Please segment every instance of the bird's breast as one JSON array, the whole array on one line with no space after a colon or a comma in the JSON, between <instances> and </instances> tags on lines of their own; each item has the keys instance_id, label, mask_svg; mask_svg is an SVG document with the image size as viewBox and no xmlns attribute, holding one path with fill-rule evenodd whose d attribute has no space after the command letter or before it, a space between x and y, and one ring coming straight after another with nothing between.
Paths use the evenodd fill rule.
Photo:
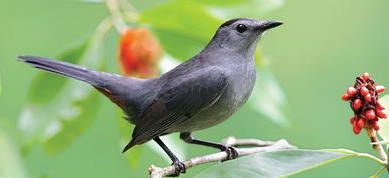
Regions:
<instances>
[{"instance_id":1,"label":"bird's breast","mask_svg":"<svg viewBox=\"0 0 389 178\"><path fill-rule=\"evenodd\" d=\"M235 67L230 70L228 75L230 76L229 82L229 86L222 101L221 101L224 106L224 107L229 108L229 109L234 111L244 104L246 102L252 91L254 86L256 77L256 73L254 64L246 64L248 65L243 65Z\"/></svg>"},{"instance_id":2,"label":"bird's breast","mask_svg":"<svg viewBox=\"0 0 389 178\"><path fill-rule=\"evenodd\" d=\"M222 122L232 115L236 111L246 102L252 91L255 83L256 73L254 64L246 64L248 65L235 66L225 70L228 77L228 86L226 90L217 102L216 102L210 107L194 116L194 117L189 119L176 129L181 132L186 131L190 132L192 131L204 129L213 126Z\"/></svg>"}]
</instances>

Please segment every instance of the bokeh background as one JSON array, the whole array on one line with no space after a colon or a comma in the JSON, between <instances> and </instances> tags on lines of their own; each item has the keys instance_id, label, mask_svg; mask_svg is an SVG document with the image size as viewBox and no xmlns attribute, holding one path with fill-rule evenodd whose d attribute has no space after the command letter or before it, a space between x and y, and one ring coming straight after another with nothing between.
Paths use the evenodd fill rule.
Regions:
<instances>
[{"instance_id":1,"label":"bokeh background","mask_svg":"<svg viewBox=\"0 0 389 178\"><path fill-rule=\"evenodd\" d=\"M227 136L246 137L254 137L269 140L285 138L291 143L305 149L338 148L347 148L362 152L374 153L370 147L368 138L363 134L355 136L347 119L352 114L346 103L340 101L340 96L352 83L355 76L368 71L380 84L389 85L389 74L388 31L389 1L339 0L316 1L308 0L256 0L257 6L250 5L241 7L238 12L230 2L216 1L208 3L204 1L192 1L214 10L218 20L212 21L210 28L217 27L225 18L245 16L285 21L284 25L267 33L260 44L262 72L269 76L276 87L280 87L288 100L275 109L280 114L281 120L254 110L255 101L245 106L229 120L215 127L194 133L196 137L209 140L218 141ZM143 145L127 155L121 155L123 131L127 132L125 138L130 139L131 127L122 128L121 114L114 105L102 95L98 95L100 104L86 107L89 112L96 113L82 118L88 121L85 128L77 128L80 133L69 143L65 141L58 152L50 153L40 138L31 142L29 138L35 135L20 128L21 116L30 102L32 93L30 88L39 72L17 61L15 56L26 54L53 57L71 45L88 38L93 34L100 21L109 15L104 3L81 2L74 0L0 0L0 72L1 82L0 111L0 170L13 177L56 178L81 177L147 177L147 168L151 163L162 166L171 163L159 155L159 149L152 144ZM292 177L368 177L380 167L370 160L359 158L344 159ZM179 39L163 40L163 30L153 29L151 24L151 29L164 44L170 43L170 52L176 44L178 50L186 51L170 56L183 58L196 54L201 47L213 34L212 30L199 35L202 40L187 41L188 49L183 49ZM118 33L111 29L105 37L103 49L104 70L118 73L117 55ZM163 24L166 17L179 16L188 21L194 27L208 26L210 22L195 15L178 5L174 11L159 16L158 24ZM176 134L168 138L185 158L216 152L212 149L183 144L175 139ZM172 1L147 1L137 0L131 2L140 12L151 10ZM191 177L213 164L206 164L191 169L182 177ZM41 108L47 118L57 113L49 109ZM39 86L43 93L56 90L43 84ZM88 86L75 81L74 86ZM193 35L195 39L196 35L189 30L187 36ZM244 0L249 3L255 0Z\"/></svg>"}]
</instances>

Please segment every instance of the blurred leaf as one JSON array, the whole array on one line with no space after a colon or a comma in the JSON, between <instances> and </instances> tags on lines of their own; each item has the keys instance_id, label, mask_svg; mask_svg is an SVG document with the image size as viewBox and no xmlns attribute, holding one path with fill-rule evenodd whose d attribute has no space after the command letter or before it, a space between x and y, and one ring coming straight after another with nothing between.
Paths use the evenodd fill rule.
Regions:
<instances>
[{"instance_id":1,"label":"blurred leaf","mask_svg":"<svg viewBox=\"0 0 389 178\"><path fill-rule=\"evenodd\" d=\"M207 3L209 2L204 0L200 0L205 4L208 5L208 9L211 13L220 18L224 19L228 19L240 17L247 17L260 19L262 17L267 13L278 8L283 5L284 1L285 0L234 0L233 3L224 4L224 6L220 3L214 3L213 1L209 1L213 3ZM221 2L221 0L217 0L216 2Z\"/></svg>"},{"instance_id":2,"label":"blurred leaf","mask_svg":"<svg viewBox=\"0 0 389 178\"><path fill-rule=\"evenodd\" d=\"M205 5L214 6L222 6L220 7L227 6L236 5L249 2L251 0L227 0L229 1L223 0L194 0L197 2L201 3Z\"/></svg>"},{"instance_id":3,"label":"blurred leaf","mask_svg":"<svg viewBox=\"0 0 389 178\"><path fill-rule=\"evenodd\" d=\"M253 109L259 114L264 116L279 125L284 126L288 125L288 120L284 112L285 112L287 104L287 99L274 76L266 69L260 67L257 71L257 78L256 83L254 87L252 95L248 102Z\"/></svg>"},{"instance_id":4,"label":"blurred leaf","mask_svg":"<svg viewBox=\"0 0 389 178\"><path fill-rule=\"evenodd\" d=\"M389 140L389 120L387 119L379 119L378 123L380 127L380 129L378 131L379 136L384 140ZM389 95L385 95L379 99L380 103L383 107L385 107L384 113L388 116L389 116L389 111L388 113L389 105Z\"/></svg>"},{"instance_id":5,"label":"blurred leaf","mask_svg":"<svg viewBox=\"0 0 389 178\"><path fill-rule=\"evenodd\" d=\"M190 36L194 38L208 42L211 37L221 23L221 21L210 14L207 11L202 5L193 1L186 1L176 0L144 12L140 16L140 22L144 22L149 23L154 27L165 30L175 32L179 34ZM160 18L163 17L163 20Z\"/></svg>"},{"instance_id":6,"label":"blurred leaf","mask_svg":"<svg viewBox=\"0 0 389 178\"><path fill-rule=\"evenodd\" d=\"M80 2L91 3L103 3L106 1L104 0L80 0Z\"/></svg>"},{"instance_id":7,"label":"blurred leaf","mask_svg":"<svg viewBox=\"0 0 389 178\"><path fill-rule=\"evenodd\" d=\"M184 61L190 58L203 49L206 44L204 41L187 36L174 32L157 28L153 30L154 32L157 36L165 51L175 58L179 59L182 61Z\"/></svg>"},{"instance_id":8,"label":"blurred leaf","mask_svg":"<svg viewBox=\"0 0 389 178\"><path fill-rule=\"evenodd\" d=\"M3 178L25 178L26 174L22 164L22 160L21 159L17 148L11 143L11 139L9 138L0 131L0 177Z\"/></svg>"},{"instance_id":9,"label":"blurred leaf","mask_svg":"<svg viewBox=\"0 0 389 178\"><path fill-rule=\"evenodd\" d=\"M139 0L119 0L121 3L122 1L122 7L124 3L123 2L130 2L138 11L142 11L154 8L164 4L172 0L155 0L151 1ZM127 9L129 9L128 7Z\"/></svg>"},{"instance_id":10,"label":"blurred leaf","mask_svg":"<svg viewBox=\"0 0 389 178\"><path fill-rule=\"evenodd\" d=\"M58 91L60 91L66 82L69 78L57 75L54 75L45 71L40 71L38 75L32 83L29 93L29 98L31 102L36 103L45 103L51 100L58 95ZM89 41L85 41L72 47L62 52L61 54L53 58L60 60L72 63L77 63L80 59L87 46L88 42Z\"/></svg>"},{"instance_id":11,"label":"blurred leaf","mask_svg":"<svg viewBox=\"0 0 389 178\"><path fill-rule=\"evenodd\" d=\"M49 153L55 153L59 151L65 147L63 146L71 144L74 139L85 131L93 122L100 104L100 98L97 91L94 91L87 94L89 95L77 100L73 100L71 104L79 110L77 116L75 116L70 120L60 120L61 124L61 131L52 137L51 137L46 141L44 146Z\"/></svg>"},{"instance_id":12,"label":"blurred leaf","mask_svg":"<svg viewBox=\"0 0 389 178\"><path fill-rule=\"evenodd\" d=\"M117 0L121 9L124 9L124 11L133 11L131 12L137 11L135 12L143 11L149 9L154 8L158 6L168 2L172 0L156 0L152 1L138 0ZM104 3L107 1L105 0L79 0L80 2L87 3Z\"/></svg>"},{"instance_id":13,"label":"blurred leaf","mask_svg":"<svg viewBox=\"0 0 389 178\"><path fill-rule=\"evenodd\" d=\"M380 178L380 174L381 176L382 172L383 174L386 169L386 166L384 166L375 173L371 176L368 177L371 178Z\"/></svg>"},{"instance_id":14,"label":"blurred leaf","mask_svg":"<svg viewBox=\"0 0 389 178\"><path fill-rule=\"evenodd\" d=\"M123 116L123 111L116 109L117 113L116 117L119 118L118 121L119 130L121 134L121 139L119 143L119 149L121 150L126 146L124 145L128 144L131 138L131 132L135 126L127 121L126 119L119 117ZM142 147L140 146L136 146L127 151L127 152L123 154L126 158L128 160L128 164L133 168L137 168L135 167L139 166L140 154L141 156Z\"/></svg>"},{"instance_id":15,"label":"blurred leaf","mask_svg":"<svg viewBox=\"0 0 389 178\"><path fill-rule=\"evenodd\" d=\"M46 89L50 89L51 94L51 98L47 98L46 102L36 102L30 101L22 111L18 122L20 128L23 133L25 144L24 142L23 151L28 151L30 147L37 143L45 143L45 148L51 153L56 153L67 146L79 135L89 127L95 118L94 112L99 105L97 93L92 87L84 83L60 76L62 81L70 80L65 83L56 81L52 79L53 82L47 83L41 83L42 90ZM104 63L102 59L102 37L105 32L99 28L94 36L89 40L87 44L80 45L78 49L74 49L67 52L63 53L62 57L68 59L77 59L79 65L95 69L101 68ZM33 90L39 90L39 85L34 85ZM57 89L61 83L62 90ZM46 75L56 75L47 73ZM44 82L39 79L38 81ZM36 94L31 92L32 95Z\"/></svg>"},{"instance_id":16,"label":"blurred leaf","mask_svg":"<svg viewBox=\"0 0 389 178\"><path fill-rule=\"evenodd\" d=\"M137 168L139 167L139 163L142 151L142 147L141 146L137 146L135 147L134 147L129 150L125 153L124 154L127 160L128 160L128 164L133 168ZM124 144L122 145L124 146L129 143L128 142Z\"/></svg>"},{"instance_id":17,"label":"blurred leaf","mask_svg":"<svg viewBox=\"0 0 389 178\"><path fill-rule=\"evenodd\" d=\"M343 153L314 150L282 150L284 151L263 152L243 157L223 163L220 163L207 169L196 176L197 177L221 177L226 178L230 177L233 178L242 177L246 178L269 177L281 177L293 175L301 172L327 164L331 162L353 156L349 154Z\"/></svg>"}]
</instances>

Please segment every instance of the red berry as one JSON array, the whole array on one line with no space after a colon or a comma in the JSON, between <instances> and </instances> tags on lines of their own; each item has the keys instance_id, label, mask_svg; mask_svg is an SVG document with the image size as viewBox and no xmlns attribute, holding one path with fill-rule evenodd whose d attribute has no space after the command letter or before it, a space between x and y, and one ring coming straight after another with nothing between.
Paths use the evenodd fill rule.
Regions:
<instances>
[{"instance_id":1,"label":"red berry","mask_svg":"<svg viewBox=\"0 0 389 178\"><path fill-rule=\"evenodd\" d=\"M372 122L373 128L374 130L378 131L380 127L379 126L377 121L373 121L375 122Z\"/></svg>"},{"instance_id":2,"label":"red berry","mask_svg":"<svg viewBox=\"0 0 389 178\"><path fill-rule=\"evenodd\" d=\"M342 100L346 101L350 100L350 96L347 94L343 94L341 98Z\"/></svg>"},{"instance_id":3,"label":"red berry","mask_svg":"<svg viewBox=\"0 0 389 178\"><path fill-rule=\"evenodd\" d=\"M371 94L366 94L368 95L364 96L364 98L367 102L371 102L372 101Z\"/></svg>"},{"instance_id":4,"label":"red berry","mask_svg":"<svg viewBox=\"0 0 389 178\"><path fill-rule=\"evenodd\" d=\"M370 110L365 111L365 115L367 119L375 119L376 117L375 111L372 109L368 109Z\"/></svg>"},{"instance_id":5,"label":"red berry","mask_svg":"<svg viewBox=\"0 0 389 178\"><path fill-rule=\"evenodd\" d=\"M380 93L384 92L386 88L385 87L381 85L377 85L376 87L375 85L375 89L376 89L378 93Z\"/></svg>"},{"instance_id":6,"label":"red berry","mask_svg":"<svg viewBox=\"0 0 389 178\"><path fill-rule=\"evenodd\" d=\"M357 126L361 128L364 128L366 123L366 120L364 118L360 118L357 123Z\"/></svg>"},{"instance_id":7,"label":"red berry","mask_svg":"<svg viewBox=\"0 0 389 178\"><path fill-rule=\"evenodd\" d=\"M379 118L387 118L386 114L383 112L381 111L383 110L378 110L377 108L376 113Z\"/></svg>"},{"instance_id":8,"label":"red berry","mask_svg":"<svg viewBox=\"0 0 389 178\"><path fill-rule=\"evenodd\" d=\"M359 134L360 133L362 128L357 126L358 125L354 125L353 127L353 131L355 134Z\"/></svg>"},{"instance_id":9,"label":"red berry","mask_svg":"<svg viewBox=\"0 0 389 178\"><path fill-rule=\"evenodd\" d=\"M350 96L352 96L356 94L357 92L357 90L353 87L349 87L347 90L347 94Z\"/></svg>"},{"instance_id":10,"label":"red berry","mask_svg":"<svg viewBox=\"0 0 389 178\"><path fill-rule=\"evenodd\" d=\"M128 29L122 34L120 38L118 55L119 59L120 68L123 74L129 76L134 76L142 78L150 78L155 77L158 73L158 64L161 58L162 54L162 50L161 46L157 40L154 36L148 29L142 28L135 28L133 29Z\"/></svg>"},{"instance_id":11,"label":"red berry","mask_svg":"<svg viewBox=\"0 0 389 178\"><path fill-rule=\"evenodd\" d=\"M377 100L377 109L380 110L384 110L386 108L382 107L382 106Z\"/></svg>"},{"instance_id":12,"label":"red berry","mask_svg":"<svg viewBox=\"0 0 389 178\"><path fill-rule=\"evenodd\" d=\"M369 79L369 75L366 71L365 73L363 73L361 77L362 77L363 81L364 79L365 81Z\"/></svg>"},{"instance_id":13,"label":"red berry","mask_svg":"<svg viewBox=\"0 0 389 178\"><path fill-rule=\"evenodd\" d=\"M360 108L361 108L362 104L362 100L360 99L356 99L353 103L353 107L356 111L357 110Z\"/></svg>"},{"instance_id":14,"label":"red berry","mask_svg":"<svg viewBox=\"0 0 389 178\"><path fill-rule=\"evenodd\" d=\"M354 125L354 124L356 120L355 116L354 116L350 118L350 124Z\"/></svg>"},{"instance_id":15,"label":"red berry","mask_svg":"<svg viewBox=\"0 0 389 178\"><path fill-rule=\"evenodd\" d=\"M369 91L366 87L362 87L360 90L360 92L362 96L367 96L365 95L369 94Z\"/></svg>"}]
</instances>

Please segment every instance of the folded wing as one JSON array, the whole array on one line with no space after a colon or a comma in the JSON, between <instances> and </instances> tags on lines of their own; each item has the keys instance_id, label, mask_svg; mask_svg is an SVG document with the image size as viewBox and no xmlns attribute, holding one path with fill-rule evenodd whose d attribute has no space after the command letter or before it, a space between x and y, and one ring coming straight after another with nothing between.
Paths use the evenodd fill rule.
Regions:
<instances>
[{"instance_id":1,"label":"folded wing","mask_svg":"<svg viewBox=\"0 0 389 178\"><path fill-rule=\"evenodd\" d=\"M227 79L223 72L216 67L210 67L198 71L189 75L185 75L175 78L175 80L168 81L161 89L156 98L144 111L138 121L133 133L131 142L124 148L123 153L135 145L144 143L156 137L166 133L175 124L179 124L189 119L195 115L213 105L223 94L228 84Z\"/></svg>"}]
</instances>

